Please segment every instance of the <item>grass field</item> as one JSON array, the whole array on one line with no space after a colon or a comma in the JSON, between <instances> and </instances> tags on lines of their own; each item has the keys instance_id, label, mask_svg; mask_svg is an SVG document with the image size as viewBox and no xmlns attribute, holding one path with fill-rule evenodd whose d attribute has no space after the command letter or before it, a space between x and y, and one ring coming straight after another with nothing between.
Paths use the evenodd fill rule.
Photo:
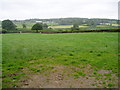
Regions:
<instances>
[{"instance_id":1,"label":"grass field","mask_svg":"<svg viewBox=\"0 0 120 90\"><path fill-rule=\"evenodd\" d=\"M79 78L79 76L87 78L90 77L96 77L95 81L96 80L100 79L102 84L103 85L99 87L113 87L117 85L114 80L116 79L110 75L115 74L115 76L117 76L118 70L118 33L106 33L102 32L104 33L86 33L56 34L39 34L35 33L27 34L3 34L2 37L2 56L3 62L2 60L3 72L3 77L2 75L3 81L3 87L21 87L19 83L18 83L20 79L26 77L24 76L28 76L28 73L23 70L27 70L33 73L41 73L51 69L55 66L57 65L61 65L69 67L73 66L79 68L86 68L86 65L90 65L93 70L92 74L87 75L83 69L83 71L75 70L75 74L72 74L74 78ZM97 72L100 70L106 70L111 71L111 72L103 74L103 75ZM40 67L36 67L36 65L41 65ZM97 87L98 84L92 85ZM102 77L105 76L105 78Z\"/></svg>"},{"instance_id":2,"label":"grass field","mask_svg":"<svg viewBox=\"0 0 120 90\"><path fill-rule=\"evenodd\" d=\"M55 26L49 26L49 28L55 28L53 29L60 28L58 29L63 28L70 28L74 26L72 25L57 25ZM82 28L80 27L84 28L88 27L90 26L82 26L84 25L78 27Z\"/></svg>"}]
</instances>

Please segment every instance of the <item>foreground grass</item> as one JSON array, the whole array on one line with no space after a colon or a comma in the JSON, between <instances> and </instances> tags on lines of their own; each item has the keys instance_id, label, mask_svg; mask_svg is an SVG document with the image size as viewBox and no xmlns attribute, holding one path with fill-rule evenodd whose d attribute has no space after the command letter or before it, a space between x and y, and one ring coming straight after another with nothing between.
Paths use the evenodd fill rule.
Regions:
<instances>
[{"instance_id":1,"label":"foreground grass","mask_svg":"<svg viewBox=\"0 0 120 90\"><path fill-rule=\"evenodd\" d=\"M35 34L4 34L2 37L2 42L3 66L3 87L14 87L16 82L20 79L21 75L22 76L26 74L21 72L23 68L36 64L50 65L48 64L57 65L72 65L78 67L82 65L90 64L92 66L97 68L95 69L101 69L112 70L112 73L116 73L117 76L118 68L118 34L116 33L90 33L64 34L37 34L33 33ZM36 61L33 63L28 63L31 61Z\"/></svg>"}]
</instances>

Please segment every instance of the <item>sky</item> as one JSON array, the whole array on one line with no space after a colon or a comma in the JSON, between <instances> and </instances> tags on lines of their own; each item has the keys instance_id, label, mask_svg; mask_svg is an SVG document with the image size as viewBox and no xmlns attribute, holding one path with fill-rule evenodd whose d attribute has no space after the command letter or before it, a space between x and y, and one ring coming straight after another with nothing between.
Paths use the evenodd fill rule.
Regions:
<instances>
[{"instance_id":1,"label":"sky","mask_svg":"<svg viewBox=\"0 0 120 90\"><path fill-rule=\"evenodd\" d=\"M118 19L118 4L119 0L0 0L0 20L10 19L11 20L19 20L30 19L37 18L41 19L56 18L76 17L85 18L105 18L114 19Z\"/></svg>"}]
</instances>

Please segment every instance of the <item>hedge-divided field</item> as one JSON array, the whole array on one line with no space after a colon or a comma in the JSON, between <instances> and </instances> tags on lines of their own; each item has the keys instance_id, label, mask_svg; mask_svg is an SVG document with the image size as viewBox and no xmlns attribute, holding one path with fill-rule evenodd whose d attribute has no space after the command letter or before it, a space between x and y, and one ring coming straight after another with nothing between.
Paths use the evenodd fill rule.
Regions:
<instances>
[{"instance_id":1,"label":"hedge-divided field","mask_svg":"<svg viewBox=\"0 0 120 90\"><path fill-rule=\"evenodd\" d=\"M24 72L24 70L28 70L32 73L42 73L47 71L48 70L52 70L54 66L59 65L67 66L69 67L73 66L79 68L86 68L86 65L90 65L93 70L94 70L93 73L88 76L85 72L86 71L75 71L75 75L71 73L76 80L76 78L85 77L87 78L92 77L96 77L96 80L101 79L102 83L100 87L115 87L118 85L117 84L112 77L113 74L118 75L118 33L107 33L104 32L100 33L77 33L57 34L50 34L30 33L26 33L6 34L2 34L2 63L3 69L2 67L3 76L2 74L3 84L3 88L10 87L21 87L20 81L18 81L24 78L24 77L28 78L29 77L27 72ZM106 70L111 71L111 72L103 74L96 72L100 70ZM36 67L34 66L38 65L41 67ZM106 76L105 77L105 78L102 77Z\"/></svg>"}]
</instances>

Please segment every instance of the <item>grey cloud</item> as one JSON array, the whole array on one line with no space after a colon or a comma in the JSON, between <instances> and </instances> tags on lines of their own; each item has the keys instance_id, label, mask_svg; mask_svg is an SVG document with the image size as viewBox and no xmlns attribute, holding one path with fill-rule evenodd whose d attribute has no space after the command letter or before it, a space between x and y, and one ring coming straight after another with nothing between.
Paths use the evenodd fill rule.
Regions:
<instances>
[{"instance_id":1,"label":"grey cloud","mask_svg":"<svg viewBox=\"0 0 120 90\"><path fill-rule=\"evenodd\" d=\"M117 8L118 2L120 0L1 0L2 8L1 6L0 12L2 12L2 17L1 15L0 19L20 19L37 18L48 18L70 17L80 17L97 18L115 18L117 19L118 15L117 17L118 6Z\"/></svg>"}]
</instances>

